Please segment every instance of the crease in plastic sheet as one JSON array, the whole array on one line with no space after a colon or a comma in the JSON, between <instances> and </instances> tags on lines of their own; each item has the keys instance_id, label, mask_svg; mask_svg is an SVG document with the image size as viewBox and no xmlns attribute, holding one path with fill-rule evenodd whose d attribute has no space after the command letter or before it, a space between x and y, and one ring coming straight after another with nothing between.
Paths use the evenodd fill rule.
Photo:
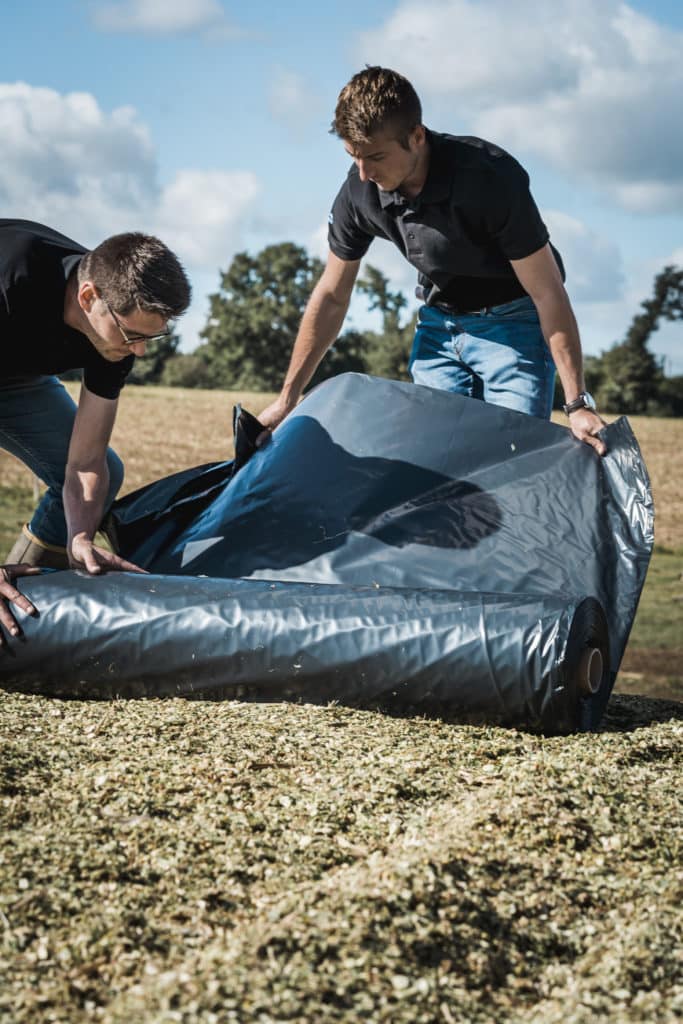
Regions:
<instances>
[{"instance_id":1,"label":"crease in plastic sheet","mask_svg":"<svg viewBox=\"0 0 683 1024\"><path fill-rule=\"evenodd\" d=\"M597 726L621 660L645 577L653 540L653 509L647 473L628 421L622 418L601 432L610 450L602 460L561 426L432 389L348 374L319 385L235 475L233 463L213 464L174 475L126 497L115 506L114 523L120 552L155 573L153 577L117 576L88 579L64 572L21 583L41 610L41 620L23 622L27 637L0 671L18 685L98 696L182 693L349 702L362 705L434 708L468 718L523 723L558 731ZM596 694L579 695L575 664L583 648L602 645L605 670Z\"/></svg>"}]
</instances>

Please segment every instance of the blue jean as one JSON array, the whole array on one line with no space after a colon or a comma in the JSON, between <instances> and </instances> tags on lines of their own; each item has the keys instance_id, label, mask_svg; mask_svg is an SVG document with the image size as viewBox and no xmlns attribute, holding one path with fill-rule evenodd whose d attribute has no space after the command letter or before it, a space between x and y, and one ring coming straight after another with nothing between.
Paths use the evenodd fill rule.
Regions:
<instances>
[{"instance_id":1,"label":"blue jean","mask_svg":"<svg viewBox=\"0 0 683 1024\"><path fill-rule=\"evenodd\" d=\"M409 367L415 383L466 395L545 419L549 419L552 408L555 368L547 345L543 337L535 305L529 297L520 299L473 313L455 314L430 306L421 306Z\"/></svg>"},{"instance_id":2,"label":"blue jean","mask_svg":"<svg viewBox=\"0 0 683 1024\"><path fill-rule=\"evenodd\" d=\"M77 407L60 381L54 376L17 376L0 381L0 448L9 452L25 464L46 484L48 489L35 510L29 526L32 533L45 543L65 547L67 534L62 495L68 451ZM113 501L123 481L123 464L114 451L109 449L107 453L107 463L109 471L109 489L105 507L106 512Z\"/></svg>"}]
</instances>

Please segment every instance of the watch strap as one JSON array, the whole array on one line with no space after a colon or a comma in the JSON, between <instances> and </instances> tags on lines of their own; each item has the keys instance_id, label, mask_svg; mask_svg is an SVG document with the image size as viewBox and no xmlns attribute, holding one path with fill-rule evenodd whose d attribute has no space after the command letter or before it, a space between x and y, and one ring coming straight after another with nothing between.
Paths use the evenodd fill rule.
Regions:
<instances>
[{"instance_id":1,"label":"watch strap","mask_svg":"<svg viewBox=\"0 0 683 1024\"><path fill-rule=\"evenodd\" d=\"M568 415L582 408L586 408L590 410L594 410L594 403L586 392L582 392L578 397L571 402L563 405L563 412Z\"/></svg>"}]
</instances>

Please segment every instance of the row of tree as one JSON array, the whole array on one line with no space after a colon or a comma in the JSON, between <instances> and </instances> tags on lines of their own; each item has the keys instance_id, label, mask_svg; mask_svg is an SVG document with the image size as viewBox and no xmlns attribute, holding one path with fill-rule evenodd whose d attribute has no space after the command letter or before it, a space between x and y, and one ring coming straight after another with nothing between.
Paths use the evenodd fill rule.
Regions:
<instances>
[{"instance_id":1,"label":"row of tree","mask_svg":"<svg viewBox=\"0 0 683 1024\"><path fill-rule=\"evenodd\" d=\"M189 355L178 352L179 338L175 336L149 347L147 356L136 363L130 380L135 383L160 383L172 386L219 388L259 391L277 391L282 382L306 302L323 269L322 262L291 242L267 247L254 256L247 253L237 254L226 272L221 272L220 291L210 296L209 320L201 333L203 343ZM399 379L408 379L407 365L414 325L411 320L401 325L401 315L407 303L401 292L392 292L384 274L368 266L356 287L366 296L369 309L380 311L381 328L379 332L348 330L341 335L323 361L310 385L342 372L355 371Z\"/></svg>"},{"instance_id":2,"label":"row of tree","mask_svg":"<svg viewBox=\"0 0 683 1024\"><path fill-rule=\"evenodd\" d=\"M190 354L179 353L177 336L149 348L147 358L137 361L130 381L178 386L277 392L282 382L305 304L323 268L322 262L290 242L269 246L253 256L245 252L236 255L227 271L221 272L220 289L210 297L210 310L200 346ZM650 351L649 340L663 320L683 320L683 270L669 265L655 279L652 298L643 302L623 341L612 346L599 357L591 356L585 359L586 384L603 411L683 416L683 377L666 377L661 361ZM369 309L380 313L381 331L348 330L341 334L317 371L312 384L345 371L357 371L397 379L408 379L408 360L414 329L413 319L402 322L407 301L401 293L391 291L388 281L378 269L367 265L357 287L366 298ZM558 386L555 406L561 406L563 399Z\"/></svg>"}]
</instances>

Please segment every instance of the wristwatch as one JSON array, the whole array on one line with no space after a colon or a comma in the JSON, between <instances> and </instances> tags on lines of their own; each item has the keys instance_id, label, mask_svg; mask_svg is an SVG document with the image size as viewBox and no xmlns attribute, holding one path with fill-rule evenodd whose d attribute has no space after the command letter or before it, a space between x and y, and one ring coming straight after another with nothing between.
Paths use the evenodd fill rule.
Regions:
<instances>
[{"instance_id":1,"label":"wristwatch","mask_svg":"<svg viewBox=\"0 0 683 1024\"><path fill-rule=\"evenodd\" d=\"M596 411L596 404L594 399L590 393L584 391L579 394L578 397L571 402L563 405L563 412L568 415L582 408L585 408L591 411Z\"/></svg>"}]
</instances>

